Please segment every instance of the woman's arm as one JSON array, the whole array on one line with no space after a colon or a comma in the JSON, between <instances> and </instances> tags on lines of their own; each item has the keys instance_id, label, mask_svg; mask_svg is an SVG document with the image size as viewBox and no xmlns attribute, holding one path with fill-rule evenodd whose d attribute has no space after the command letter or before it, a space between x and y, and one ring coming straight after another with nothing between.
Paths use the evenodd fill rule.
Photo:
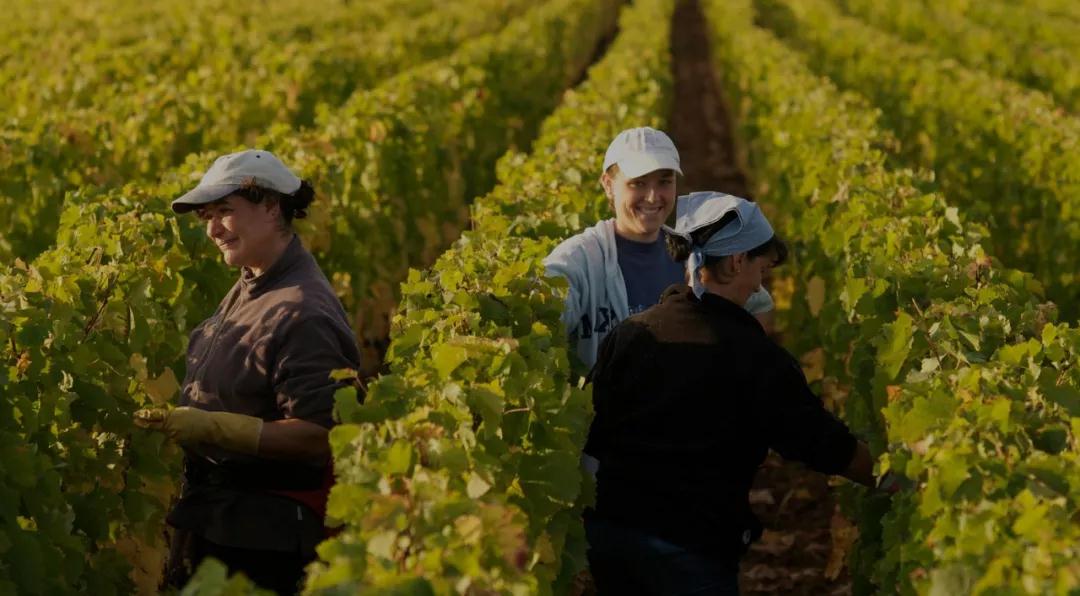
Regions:
<instances>
[{"instance_id":1,"label":"woman's arm","mask_svg":"<svg viewBox=\"0 0 1080 596\"><path fill-rule=\"evenodd\" d=\"M818 472L843 476L861 484L873 486L873 460L865 443L856 439L846 425L825 408L820 398L811 391L796 360L779 346L773 346L771 353L762 353L758 378L758 390L751 403L756 407L759 423L769 437L769 446L786 458L801 461Z\"/></svg>"},{"instance_id":2,"label":"woman's arm","mask_svg":"<svg viewBox=\"0 0 1080 596\"><path fill-rule=\"evenodd\" d=\"M329 431L320 425L300 419L288 419L276 421L268 421L263 424L259 440L258 457L280 460L297 460L319 462L327 460L331 456L328 438Z\"/></svg>"},{"instance_id":3,"label":"woman's arm","mask_svg":"<svg viewBox=\"0 0 1080 596\"><path fill-rule=\"evenodd\" d=\"M308 461L315 463L325 462L330 456L327 428L298 418L273 421L265 421L257 417L234 413L217 411L208 411L190 407L179 407L171 410L141 410L135 414L135 424L140 427L164 432L181 444L196 449L201 445L213 445L237 452L275 460Z\"/></svg>"},{"instance_id":4,"label":"woman's arm","mask_svg":"<svg viewBox=\"0 0 1080 596\"><path fill-rule=\"evenodd\" d=\"M577 236L558 245L544 260L546 277L564 277L568 283L568 289L564 304L562 319L568 334L573 335L580 325L580 317L584 313L588 286L584 273L587 263L583 250L576 246Z\"/></svg>"},{"instance_id":5,"label":"woman's arm","mask_svg":"<svg viewBox=\"0 0 1080 596\"><path fill-rule=\"evenodd\" d=\"M359 355L352 332L344 322L329 316L314 316L294 322L280 339L279 347L275 352L272 380L277 406L284 419L265 422L260 437L259 456L267 459L290 460L325 460L330 454L327 429L335 425L332 414L335 404L335 392L351 384L349 380L335 380L330 373L336 370L347 369L356 370L359 366Z\"/></svg>"}]
</instances>

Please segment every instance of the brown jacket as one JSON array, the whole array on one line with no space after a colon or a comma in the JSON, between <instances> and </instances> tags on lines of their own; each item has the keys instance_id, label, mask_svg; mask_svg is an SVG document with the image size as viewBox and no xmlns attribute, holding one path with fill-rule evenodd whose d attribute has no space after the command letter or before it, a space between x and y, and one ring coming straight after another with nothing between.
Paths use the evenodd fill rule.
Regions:
<instances>
[{"instance_id":1,"label":"brown jacket","mask_svg":"<svg viewBox=\"0 0 1080 596\"><path fill-rule=\"evenodd\" d=\"M359 352L343 308L312 256L295 235L283 255L264 274L255 277L247 268L213 315L192 331L180 404L215 411L225 411L260 417L269 421L297 418L331 428L334 392L344 384L330 379L331 370L359 367ZM323 534L322 521L312 510L270 491L319 489L325 480L326 466L268 460L204 446L188 452L181 498L169 516L170 525L196 533L215 543L232 547L304 553L310 557Z\"/></svg>"},{"instance_id":2,"label":"brown jacket","mask_svg":"<svg viewBox=\"0 0 1080 596\"><path fill-rule=\"evenodd\" d=\"M331 380L329 374L333 369L359 367L359 351L342 306L312 256L294 236L286 251L266 272L256 277L247 269L211 317L199 325L191 334L187 357L187 369L180 403L213 411L221 410L255 416L271 421L292 418L307 420L329 428L332 424L333 393L341 384Z\"/></svg>"}]
</instances>

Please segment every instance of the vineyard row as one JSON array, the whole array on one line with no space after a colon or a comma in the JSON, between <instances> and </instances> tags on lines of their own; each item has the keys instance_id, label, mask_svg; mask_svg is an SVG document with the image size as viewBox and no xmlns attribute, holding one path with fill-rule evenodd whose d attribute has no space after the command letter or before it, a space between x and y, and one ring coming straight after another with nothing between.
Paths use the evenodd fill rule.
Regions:
<instances>
[{"instance_id":1,"label":"vineyard row","mask_svg":"<svg viewBox=\"0 0 1080 596\"><path fill-rule=\"evenodd\" d=\"M1066 593L1080 585L1076 546L1080 533L1072 517L1080 504L1080 425L1080 373L1074 365L1080 352L1080 331L1054 321L1054 306L1042 303L1032 276L1002 266L982 249L988 232L935 192L925 192L917 175L891 166L895 143L880 126L877 111L858 96L846 94L812 72L803 57L754 24L757 15L750 1L712 0L708 3L716 67L737 119L752 173L785 234L795 242L795 289L789 328L808 330L801 339L811 379L821 381L826 399L841 404L849 423L871 441L882 471L895 470L913 485L893 498L850 491L860 531L854 570L857 592L867 591L871 583L902 593ZM859 37L841 36L852 52L863 53ZM888 64L906 63L895 54Z\"/></svg>"},{"instance_id":2,"label":"vineyard row","mask_svg":"<svg viewBox=\"0 0 1080 596\"><path fill-rule=\"evenodd\" d=\"M61 211L69 193L133 183L153 185L192 153L223 152L254 143L273 124L293 130L314 126L321 130L335 125L341 105L398 72L452 52L467 40L498 29L530 4L521 0L454 0L421 15L429 0L411 0L405 3L360 5L343 14L344 2L322 13L305 2L273 3L273 12L259 17L257 26L241 9L205 4L185 18L158 17L153 23L126 23L65 53L50 48L24 53L42 60L8 60L0 69L25 69L29 72L0 72L0 80L7 80L10 103L0 104L2 150L0 154L0 259L33 257L53 244ZM83 36L99 30L97 20L126 17L125 10L118 14L98 15L84 23ZM50 37L79 39L81 35L58 25ZM164 7L189 11L188 2ZM138 39L125 44L122 35ZM26 33L37 45L41 39Z\"/></svg>"},{"instance_id":3,"label":"vineyard row","mask_svg":"<svg viewBox=\"0 0 1080 596\"><path fill-rule=\"evenodd\" d=\"M1080 106L1080 40L1075 23L1070 24L1022 6L987 2L974 3L952 0L944 2L887 0L880 2L865 0L839 0L838 4L848 13L874 26L898 35L910 42L933 48L943 57L952 58L974 69L983 70L996 77L1008 78L1053 96L1060 105L1075 114Z\"/></svg>"},{"instance_id":4,"label":"vineyard row","mask_svg":"<svg viewBox=\"0 0 1080 596\"><path fill-rule=\"evenodd\" d=\"M1069 249L1080 241L1080 118L1064 113L1048 96L950 61L943 61L929 49L912 45L842 14L824 0L760 0L758 18L794 47L803 52L811 67L834 80L839 86L861 93L883 111L883 124L895 132L901 142L905 159L933 170L947 198L976 221L987 222L991 231L986 248L1009 265L1034 274L1069 320L1076 320L1080 303L1080 255Z\"/></svg>"}]
</instances>

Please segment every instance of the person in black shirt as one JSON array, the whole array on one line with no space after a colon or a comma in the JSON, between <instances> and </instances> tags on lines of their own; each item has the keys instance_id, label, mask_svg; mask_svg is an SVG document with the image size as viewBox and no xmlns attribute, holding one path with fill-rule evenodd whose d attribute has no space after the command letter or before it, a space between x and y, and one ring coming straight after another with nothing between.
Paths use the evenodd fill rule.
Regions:
<instances>
[{"instance_id":1,"label":"person in black shirt","mask_svg":"<svg viewBox=\"0 0 1080 596\"><path fill-rule=\"evenodd\" d=\"M857 440L844 424L827 411L808 386L797 360L771 340L743 304L760 285L763 272L786 259L787 251L755 203L720 193L699 193L678 199L676 228L669 233L669 248L676 259L687 262L688 284L668 287L659 304L620 323L601 344L591 377L596 415L586 448L600 460L595 508L585 512L590 566L600 594L738 594L738 560L762 529L749 508L748 494L756 471L770 448L825 474L838 474L872 487L872 460L865 444Z\"/></svg>"}]
</instances>

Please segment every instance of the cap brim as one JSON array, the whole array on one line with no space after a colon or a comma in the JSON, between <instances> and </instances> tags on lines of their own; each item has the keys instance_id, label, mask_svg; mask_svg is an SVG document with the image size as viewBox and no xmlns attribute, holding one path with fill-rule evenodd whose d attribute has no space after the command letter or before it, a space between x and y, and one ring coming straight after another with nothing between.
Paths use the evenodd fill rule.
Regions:
<instances>
[{"instance_id":1,"label":"cap brim","mask_svg":"<svg viewBox=\"0 0 1080 596\"><path fill-rule=\"evenodd\" d=\"M623 175L628 178L636 178L658 170L672 170L681 175L682 173L679 163L673 156L638 155L626 158L616 162Z\"/></svg>"},{"instance_id":2,"label":"cap brim","mask_svg":"<svg viewBox=\"0 0 1080 596\"><path fill-rule=\"evenodd\" d=\"M171 207L174 212L178 214L184 214L196 209L203 205L212 203L226 197L242 187L242 185L236 184L216 184L214 185L201 185L176 199L171 203Z\"/></svg>"}]
</instances>

